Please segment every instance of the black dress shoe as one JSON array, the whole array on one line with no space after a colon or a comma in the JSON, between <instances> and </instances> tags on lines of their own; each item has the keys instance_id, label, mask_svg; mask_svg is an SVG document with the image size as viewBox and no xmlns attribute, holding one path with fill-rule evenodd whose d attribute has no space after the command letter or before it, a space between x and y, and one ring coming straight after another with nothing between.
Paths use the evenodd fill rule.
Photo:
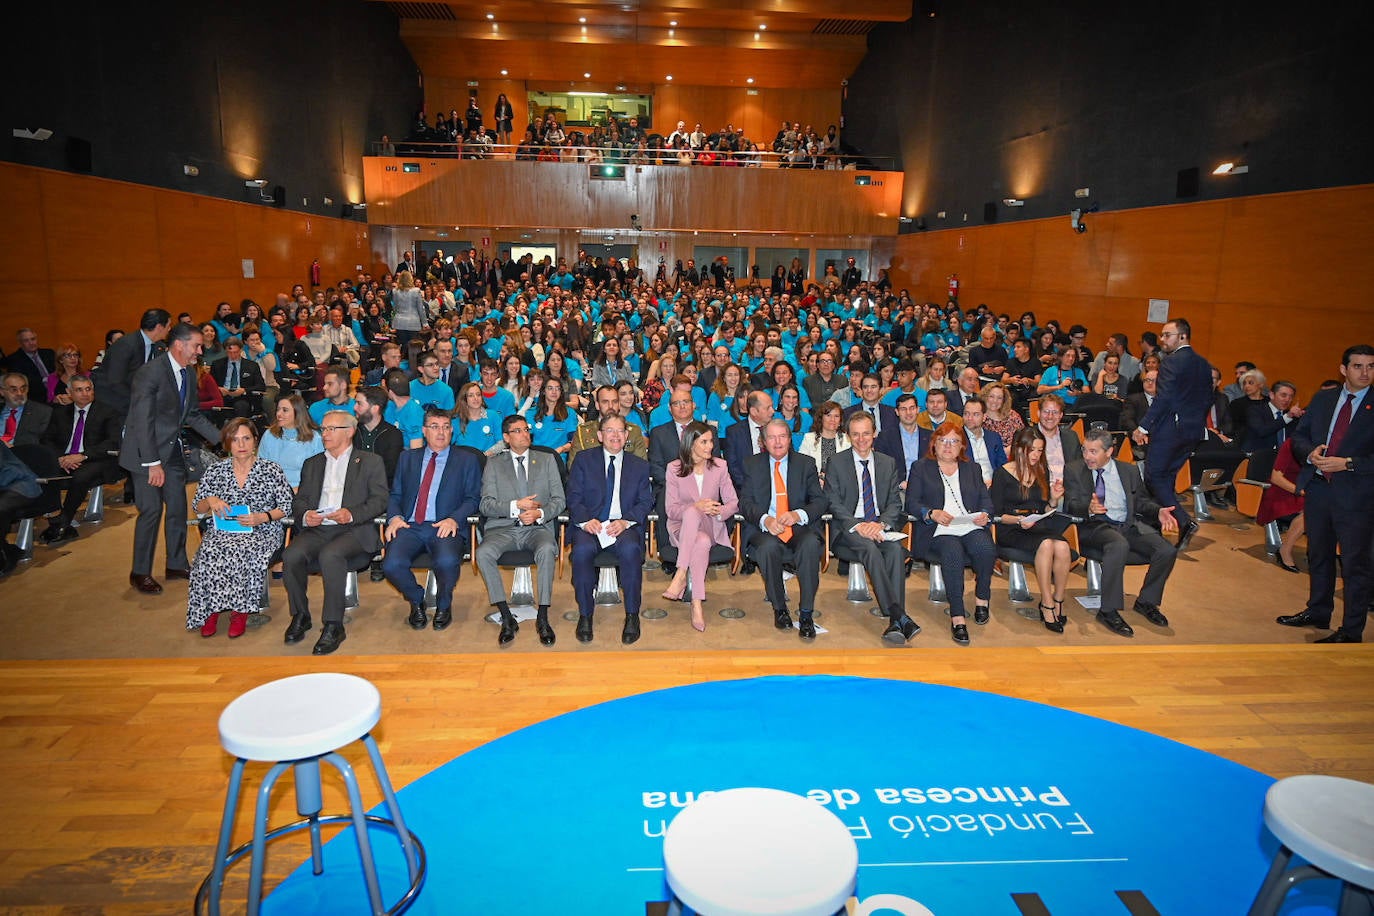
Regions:
<instances>
[{"instance_id":1,"label":"black dress shoe","mask_svg":"<svg viewBox=\"0 0 1374 916\"><path fill-rule=\"evenodd\" d=\"M775 628L782 630L793 628L793 621L789 612L785 609L780 610L775 610Z\"/></svg>"},{"instance_id":2,"label":"black dress shoe","mask_svg":"<svg viewBox=\"0 0 1374 916\"><path fill-rule=\"evenodd\" d=\"M433 630L440 631L447 628L452 623L452 613L451 608L437 609L433 619Z\"/></svg>"},{"instance_id":3,"label":"black dress shoe","mask_svg":"<svg viewBox=\"0 0 1374 916\"><path fill-rule=\"evenodd\" d=\"M1328 636L1315 640L1314 643L1327 644L1354 644L1362 642L1362 637L1345 633L1343 630L1336 630Z\"/></svg>"},{"instance_id":4,"label":"black dress shoe","mask_svg":"<svg viewBox=\"0 0 1374 916\"><path fill-rule=\"evenodd\" d=\"M739 575L746 576L752 575L758 568L756 563L753 559L745 558L739 570Z\"/></svg>"},{"instance_id":5,"label":"black dress shoe","mask_svg":"<svg viewBox=\"0 0 1374 916\"><path fill-rule=\"evenodd\" d=\"M284 640L285 644L290 645L298 643L304 638L305 633L312 628L312 618L307 614L293 615L286 631Z\"/></svg>"},{"instance_id":6,"label":"black dress shoe","mask_svg":"<svg viewBox=\"0 0 1374 916\"><path fill-rule=\"evenodd\" d=\"M150 575L140 575L131 573L129 579L131 585L138 591L145 594L161 594L163 590L161 584Z\"/></svg>"},{"instance_id":7,"label":"black dress shoe","mask_svg":"<svg viewBox=\"0 0 1374 916\"><path fill-rule=\"evenodd\" d=\"M1301 571L1298 565L1286 563L1279 554L1274 554L1275 563L1283 569L1291 573L1300 573Z\"/></svg>"},{"instance_id":8,"label":"black dress shoe","mask_svg":"<svg viewBox=\"0 0 1374 916\"><path fill-rule=\"evenodd\" d=\"M1141 614L1152 624L1162 627L1168 627L1168 621L1157 606L1138 600L1134 603L1133 610Z\"/></svg>"},{"instance_id":9,"label":"black dress shoe","mask_svg":"<svg viewBox=\"0 0 1374 916\"><path fill-rule=\"evenodd\" d=\"M417 630L422 630L427 626L428 618L424 607L422 603L410 603L410 611L407 621L411 628Z\"/></svg>"},{"instance_id":10,"label":"black dress shoe","mask_svg":"<svg viewBox=\"0 0 1374 916\"><path fill-rule=\"evenodd\" d=\"M548 620L547 616L541 615L536 618L536 631L541 644L545 646L553 646L556 641L556 635Z\"/></svg>"},{"instance_id":11,"label":"black dress shoe","mask_svg":"<svg viewBox=\"0 0 1374 916\"><path fill-rule=\"evenodd\" d=\"M312 655L325 655L330 654L337 650L346 637L344 626L338 623L327 623L323 625L320 636L312 651Z\"/></svg>"},{"instance_id":12,"label":"black dress shoe","mask_svg":"<svg viewBox=\"0 0 1374 916\"><path fill-rule=\"evenodd\" d=\"M887 644L893 646L904 646L912 638L920 632L920 627L908 616L904 616L899 619L892 620L882 634L882 640Z\"/></svg>"},{"instance_id":13,"label":"black dress shoe","mask_svg":"<svg viewBox=\"0 0 1374 916\"><path fill-rule=\"evenodd\" d=\"M966 646L970 645L970 639L966 624L951 624L951 634L953 641L960 645Z\"/></svg>"},{"instance_id":14,"label":"black dress shoe","mask_svg":"<svg viewBox=\"0 0 1374 916\"><path fill-rule=\"evenodd\" d=\"M166 568L164 572L164 578L170 580L174 579L183 580L190 580L190 573L188 569L178 569Z\"/></svg>"},{"instance_id":15,"label":"black dress shoe","mask_svg":"<svg viewBox=\"0 0 1374 916\"><path fill-rule=\"evenodd\" d=\"M575 634L578 641L584 643L590 643L593 639L593 620L592 615L580 615L575 630Z\"/></svg>"},{"instance_id":16,"label":"black dress shoe","mask_svg":"<svg viewBox=\"0 0 1374 916\"><path fill-rule=\"evenodd\" d=\"M799 637L804 640L814 640L817 635L813 618L811 614L804 614L799 617L798 629L799 631Z\"/></svg>"},{"instance_id":17,"label":"black dress shoe","mask_svg":"<svg viewBox=\"0 0 1374 916\"><path fill-rule=\"evenodd\" d=\"M1185 550L1194 536L1198 531L1200 527L1199 523L1194 520L1190 520L1187 525L1182 526L1176 546L1176 551L1181 552Z\"/></svg>"},{"instance_id":18,"label":"black dress shoe","mask_svg":"<svg viewBox=\"0 0 1374 916\"><path fill-rule=\"evenodd\" d=\"M383 571L381 562L375 560L370 564L369 577L371 582L379 582L384 581L385 575Z\"/></svg>"},{"instance_id":19,"label":"black dress shoe","mask_svg":"<svg viewBox=\"0 0 1374 916\"><path fill-rule=\"evenodd\" d=\"M1311 626L1323 629L1329 628L1329 619L1323 620L1316 618L1308 609L1293 615L1281 615L1275 618L1278 624L1291 627L1302 627Z\"/></svg>"},{"instance_id":20,"label":"black dress shoe","mask_svg":"<svg viewBox=\"0 0 1374 916\"><path fill-rule=\"evenodd\" d=\"M842 576L847 576L849 571L849 563L842 560L838 562L838 574Z\"/></svg>"},{"instance_id":21,"label":"black dress shoe","mask_svg":"<svg viewBox=\"0 0 1374 916\"><path fill-rule=\"evenodd\" d=\"M1110 630L1118 635L1125 637L1134 637L1134 630L1127 624L1118 611L1098 611L1096 616L1098 620Z\"/></svg>"},{"instance_id":22,"label":"black dress shoe","mask_svg":"<svg viewBox=\"0 0 1374 916\"><path fill-rule=\"evenodd\" d=\"M990 618L990 611L989 606L981 605L975 607L974 618L975 623L979 625L983 625L987 624Z\"/></svg>"},{"instance_id":23,"label":"black dress shoe","mask_svg":"<svg viewBox=\"0 0 1374 916\"><path fill-rule=\"evenodd\" d=\"M508 612L501 616L501 623L500 632L498 636L498 645L503 647L512 643L519 628L519 625L513 615Z\"/></svg>"},{"instance_id":24,"label":"black dress shoe","mask_svg":"<svg viewBox=\"0 0 1374 916\"><path fill-rule=\"evenodd\" d=\"M79 536L78 530L74 527L69 525L60 529L49 543L55 545L71 541L77 539Z\"/></svg>"},{"instance_id":25,"label":"black dress shoe","mask_svg":"<svg viewBox=\"0 0 1374 916\"><path fill-rule=\"evenodd\" d=\"M635 614L626 613L625 621L622 633L622 643L625 645L630 645L636 642L640 637L641 633L639 616Z\"/></svg>"}]
</instances>

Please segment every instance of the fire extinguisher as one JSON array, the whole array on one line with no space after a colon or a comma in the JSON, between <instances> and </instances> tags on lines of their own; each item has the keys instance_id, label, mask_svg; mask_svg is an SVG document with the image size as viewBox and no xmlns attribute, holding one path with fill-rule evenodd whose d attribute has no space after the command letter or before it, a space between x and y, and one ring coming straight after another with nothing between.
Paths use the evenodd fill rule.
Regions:
<instances>
[{"instance_id":1,"label":"fire extinguisher","mask_svg":"<svg viewBox=\"0 0 1374 916\"><path fill-rule=\"evenodd\" d=\"M958 298L959 288L959 280L957 274L951 274L948 279L948 295L949 299L954 300Z\"/></svg>"},{"instance_id":2,"label":"fire extinguisher","mask_svg":"<svg viewBox=\"0 0 1374 916\"><path fill-rule=\"evenodd\" d=\"M321 266L319 260L315 259L310 268L310 277L312 285L316 287L321 286Z\"/></svg>"}]
</instances>

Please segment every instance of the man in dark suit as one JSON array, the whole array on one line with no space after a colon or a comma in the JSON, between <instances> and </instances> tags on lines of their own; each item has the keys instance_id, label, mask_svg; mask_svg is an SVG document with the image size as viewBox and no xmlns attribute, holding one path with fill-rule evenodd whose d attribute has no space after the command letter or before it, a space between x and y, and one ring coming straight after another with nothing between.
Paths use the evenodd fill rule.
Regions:
<instances>
[{"instance_id":1,"label":"man in dark suit","mask_svg":"<svg viewBox=\"0 0 1374 916\"><path fill-rule=\"evenodd\" d=\"M452 339L440 339L434 343L434 353L438 359L439 373L439 378L452 389L456 401L456 396L461 387L470 380L470 372L469 367L454 363L454 345Z\"/></svg>"},{"instance_id":2,"label":"man in dark suit","mask_svg":"<svg viewBox=\"0 0 1374 916\"><path fill-rule=\"evenodd\" d=\"M1125 430L1132 431L1138 427L1140 420L1146 416L1157 394L1157 384L1158 370L1150 369L1140 373L1143 391L1127 395L1124 401L1120 423ZM1147 460L1149 445L1148 440L1133 446L1133 455L1137 461L1143 462Z\"/></svg>"},{"instance_id":3,"label":"man in dark suit","mask_svg":"<svg viewBox=\"0 0 1374 916\"><path fill-rule=\"evenodd\" d=\"M363 558L371 558L381 544L375 519L387 508L388 493L383 462L379 456L352 448L356 417L342 410L327 412L320 430L325 451L304 461L300 484L291 507L296 526L292 542L283 550L283 580L292 617L283 639L287 645L297 644L312 627L307 581L312 567L319 568L324 588L322 633L312 651L316 655L332 654L346 638L343 620L347 573Z\"/></svg>"},{"instance_id":4,"label":"man in dark suit","mask_svg":"<svg viewBox=\"0 0 1374 916\"><path fill-rule=\"evenodd\" d=\"M0 384L3 388L3 405L0 409L0 439L10 446L35 445L40 444L46 436L53 412L51 407L41 401L35 401L30 398L30 379L19 371L12 370L0 375Z\"/></svg>"},{"instance_id":5,"label":"man in dark suit","mask_svg":"<svg viewBox=\"0 0 1374 916\"><path fill-rule=\"evenodd\" d=\"M625 419L617 414L602 417L596 436L602 445L578 452L571 466L567 493L572 545L571 554L572 580L579 611L576 637L580 643L593 641L594 592L599 573L592 561L602 549L609 548L616 556L626 612L621 643L631 644L639 640L644 550L644 527L653 502L648 462L626 451L627 431Z\"/></svg>"},{"instance_id":6,"label":"man in dark suit","mask_svg":"<svg viewBox=\"0 0 1374 916\"><path fill-rule=\"evenodd\" d=\"M964 412L964 407L967 402L980 396L982 381L977 370L970 366L961 371L956 381L956 388L949 393L948 408L950 412L962 417Z\"/></svg>"},{"instance_id":7,"label":"man in dark suit","mask_svg":"<svg viewBox=\"0 0 1374 916\"><path fill-rule=\"evenodd\" d=\"M651 429L649 435L649 458L655 510L659 517L656 534L659 544L668 544L667 521L664 501L665 497L666 465L679 457L682 436L684 428L693 421L694 405L690 380L685 376L675 376L673 385L667 393L670 420ZM674 575L676 569L675 564L664 563L664 573L670 576Z\"/></svg>"},{"instance_id":8,"label":"man in dark suit","mask_svg":"<svg viewBox=\"0 0 1374 916\"><path fill-rule=\"evenodd\" d=\"M100 401L122 417L128 414L134 373L146 363L150 362L165 349L165 341L172 324L172 317L168 311L161 309L149 309L143 313L138 330L120 338L107 349L104 360L93 375Z\"/></svg>"},{"instance_id":9,"label":"man in dark suit","mask_svg":"<svg viewBox=\"0 0 1374 916\"><path fill-rule=\"evenodd\" d=\"M753 391L746 397L747 412L746 417L730 426L725 435L724 457L737 493L744 487L745 462L751 456L760 453L763 449L762 443L763 429L774 416L775 410L771 397L767 392Z\"/></svg>"},{"instance_id":10,"label":"man in dark suit","mask_svg":"<svg viewBox=\"0 0 1374 916\"><path fill-rule=\"evenodd\" d=\"M1310 575L1309 601L1301 613L1276 618L1281 625L1328 627L1333 613L1337 551L1342 557L1341 568L1345 586L1342 626L1317 643L1361 643L1368 609L1374 597L1374 566L1369 562L1374 531L1374 398L1369 391L1374 378L1374 347L1364 344L1345 349L1340 371L1346 382L1341 387L1317 391L1294 432L1292 450L1303 466L1296 485L1304 493Z\"/></svg>"},{"instance_id":11,"label":"man in dark suit","mask_svg":"<svg viewBox=\"0 0 1374 916\"><path fill-rule=\"evenodd\" d=\"M261 368L256 361L244 356L242 341L237 337L231 337L224 343L225 357L214 362L209 369L220 390L226 407L232 410L237 417L248 417L262 411L262 398L266 388Z\"/></svg>"},{"instance_id":12,"label":"man in dark suit","mask_svg":"<svg viewBox=\"0 0 1374 916\"><path fill-rule=\"evenodd\" d=\"M1296 402L1296 387L1294 383L1283 380L1273 382L1268 400L1252 403L1247 413L1246 434L1241 448L1247 454L1266 449L1278 447L1293 434L1304 411Z\"/></svg>"},{"instance_id":13,"label":"man in dark suit","mask_svg":"<svg viewBox=\"0 0 1374 916\"><path fill-rule=\"evenodd\" d=\"M868 572L879 605L889 618L889 625L882 635L885 643L901 646L918 633L921 629L905 612L905 563L908 553L899 540L888 540L887 535L903 527L904 515L900 484L905 480L897 461L873 448L876 437L872 415L857 411L846 423L851 448L837 453L828 466L824 487L832 517L832 543L853 552Z\"/></svg>"},{"instance_id":14,"label":"man in dark suit","mask_svg":"<svg viewBox=\"0 0 1374 916\"><path fill-rule=\"evenodd\" d=\"M1082 460L1072 462L1065 470L1065 512L1086 519L1078 528L1082 546L1103 551L1101 605L1096 618L1115 634L1128 637L1135 635L1133 629L1119 614L1124 604L1123 574L1129 559L1149 563L1149 568L1133 609L1157 626L1168 626L1167 619L1160 610L1164 587L1177 559L1177 551L1156 532L1155 525L1167 534L1178 527L1171 513L1151 499L1135 466L1114 460L1111 433L1102 429L1089 431L1082 445Z\"/></svg>"},{"instance_id":15,"label":"man in dark suit","mask_svg":"<svg viewBox=\"0 0 1374 916\"><path fill-rule=\"evenodd\" d=\"M123 419L111 408L96 401L93 383L88 376L80 375L68 380L67 389L73 403L56 409L44 442L59 455L58 463L71 479L65 483L65 496L60 514L51 519L41 538L46 544L57 544L74 539L79 535L72 523L89 490L119 478L117 461L110 453L119 448Z\"/></svg>"},{"instance_id":16,"label":"man in dark suit","mask_svg":"<svg viewBox=\"0 0 1374 916\"><path fill-rule=\"evenodd\" d=\"M21 373L28 379L32 400L41 403L46 403L47 397L46 379L55 371L56 364L54 350L47 348L39 348L37 333L30 328L20 328L16 334L20 348L3 359L3 367L9 371Z\"/></svg>"},{"instance_id":17,"label":"man in dark suit","mask_svg":"<svg viewBox=\"0 0 1374 916\"><path fill-rule=\"evenodd\" d=\"M1131 436L1136 443L1150 442L1152 455L1146 466L1149 488L1162 507L1172 509L1179 529L1178 550L1184 550L1199 527L1178 501L1175 491L1175 481L1179 471L1205 432L1205 420L1214 400L1211 365L1191 347L1191 327L1186 319L1179 318L1166 323L1159 336L1161 348L1167 355L1161 364L1157 395L1148 413L1141 420Z\"/></svg>"},{"instance_id":18,"label":"man in dark suit","mask_svg":"<svg viewBox=\"0 0 1374 916\"><path fill-rule=\"evenodd\" d=\"M986 415L986 405L981 398L975 397L965 403L963 435L967 457L979 466L986 487L990 487L996 470L1007 463L1007 456L1004 443L999 434L992 430L984 428L984 422Z\"/></svg>"},{"instance_id":19,"label":"man in dark suit","mask_svg":"<svg viewBox=\"0 0 1374 916\"><path fill-rule=\"evenodd\" d=\"M36 501L43 499L43 490L34 472L0 440L0 579L6 578L17 566L22 556L21 551L7 541L9 531L14 522L35 513L38 507Z\"/></svg>"},{"instance_id":20,"label":"man in dark suit","mask_svg":"<svg viewBox=\"0 0 1374 916\"><path fill-rule=\"evenodd\" d=\"M387 507L385 537L388 545L382 567L385 576L410 604L408 623L413 629L422 630L428 621L424 606L425 590L411 569L412 560L423 551L429 554L438 589L433 627L437 632L450 625L452 596L468 544L468 518L477 514L482 485L482 471L479 459L466 450L452 448L452 419L448 412L432 406L425 410L423 425L424 446L401 453Z\"/></svg>"},{"instance_id":21,"label":"man in dark suit","mask_svg":"<svg viewBox=\"0 0 1374 916\"><path fill-rule=\"evenodd\" d=\"M890 457L900 466L904 460L902 441L899 430L900 420L894 408L880 402L883 392L881 379L877 375L869 374L864 376L860 387L861 401L844 409L843 416L845 421L860 411L870 415L877 427L874 446L876 450Z\"/></svg>"},{"instance_id":22,"label":"man in dark suit","mask_svg":"<svg viewBox=\"0 0 1374 916\"><path fill-rule=\"evenodd\" d=\"M813 619L823 546L819 520L828 509L828 500L821 487L814 459L791 450L791 431L783 420L773 419L764 426L765 453L749 456L744 462L744 485L738 496L746 548L757 564L765 583L766 596L775 616L775 626L782 630L793 628L783 577L784 567L791 567L799 586L799 636L806 641L817 636Z\"/></svg>"},{"instance_id":23,"label":"man in dark suit","mask_svg":"<svg viewBox=\"0 0 1374 916\"><path fill-rule=\"evenodd\" d=\"M209 442L218 443L219 430L197 410L197 382L193 366L203 351L202 334L197 326L178 324L169 331L167 352L136 370L118 463L133 476L138 517L135 525L130 583L140 592L159 595L163 588L151 575L159 528L165 511L166 578L189 579L189 564L186 553L186 469L183 450L183 427L189 427Z\"/></svg>"}]
</instances>

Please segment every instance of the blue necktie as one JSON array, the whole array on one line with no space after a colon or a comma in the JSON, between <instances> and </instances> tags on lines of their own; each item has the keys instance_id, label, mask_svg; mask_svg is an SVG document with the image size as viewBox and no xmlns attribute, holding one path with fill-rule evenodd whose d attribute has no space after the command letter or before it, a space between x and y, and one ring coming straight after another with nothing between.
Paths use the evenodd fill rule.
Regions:
<instances>
[{"instance_id":1,"label":"blue necktie","mask_svg":"<svg viewBox=\"0 0 1374 916\"><path fill-rule=\"evenodd\" d=\"M226 387L232 390L238 387L239 370L237 361L230 362L230 376Z\"/></svg>"},{"instance_id":2,"label":"blue necktie","mask_svg":"<svg viewBox=\"0 0 1374 916\"><path fill-rule=\"evenodd\" d=\"M190 386L190 374L188 368L181 368L181 386L180 395L182 411L184 415L187 406Z\"/></svg>"},{"instance_id":3,"label":"blue necktie","mask_svg":"<svg viewBox=\"0 0 1374 916\"><path fill-rule=\"evenodd\" d=\"M877 515L873 483L869 468L869 460L860 460L863 467L862 474L862 493L865 521L873 521L877 519Z\"/></svg>"},{"instance_id":4,"label":"blue necktie","mask_svg":"<svg viewBox=\"0 0 1374 916\"><path fill-rule=\"evenodd\" d=\"M603 513L604 518L609 520L613 502L615 479L615 456L611 456L608 461L605 486L606 492L606 496L605 509Z\"/></svg>"}]
</instances>

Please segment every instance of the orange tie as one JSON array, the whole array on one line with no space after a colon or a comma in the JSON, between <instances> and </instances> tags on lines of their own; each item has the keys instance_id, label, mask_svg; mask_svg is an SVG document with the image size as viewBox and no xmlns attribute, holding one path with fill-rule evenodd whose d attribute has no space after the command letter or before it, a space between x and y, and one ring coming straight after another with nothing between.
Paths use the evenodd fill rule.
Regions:
<instances>
[{"instance_id":1,"label":"orange tie","mask_svg":"<svg viewBox=\"0 0 1374 916\"><path fill-rule=\"evenodd\" d=\"M781 461L774 461L773 483L776 494L776 517L780 517L790 511L785 483L780 472ZM791 526L787 526L777 537L785 543L790 541L793 531Z\"/></svg>"}]
</instances>

